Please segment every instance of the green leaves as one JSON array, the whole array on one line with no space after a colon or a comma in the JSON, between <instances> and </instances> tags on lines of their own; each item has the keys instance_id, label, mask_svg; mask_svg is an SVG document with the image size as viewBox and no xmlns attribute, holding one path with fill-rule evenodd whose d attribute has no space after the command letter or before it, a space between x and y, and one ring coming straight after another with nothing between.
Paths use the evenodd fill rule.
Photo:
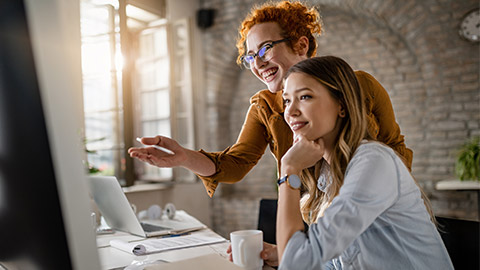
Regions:
<instances>
[{"instance_id":1,"label":"green leaves","mask_svg":"<svg viewBox=\"0 0 480 270\"><path fill-rule=\"evenodd\" d=\"M106 137L103 137L95 139L90 139L84 138L83 141L84 147L84 151L88 154L96 154L97 151L87 149L87 144L93 142L101 141L106 139ZM88 174L94 174L102 172L102 170L96 167L92 164L88 162L88 157L87 160L84 161L85 166L87 170Z\"/></svg>"},{"instance_id":2,"label":"green leaves","mask_svg":"<svg viewBox=\"0 0 480 270\"><path fill-rule=\"evenodd\" d=\"M455 172L457 177L461 180L473 180L480 181L480 137L478 136L473 138L463 146L460 150L458 154L457 159L455 166Z\"/></svg>"}]
</instances>

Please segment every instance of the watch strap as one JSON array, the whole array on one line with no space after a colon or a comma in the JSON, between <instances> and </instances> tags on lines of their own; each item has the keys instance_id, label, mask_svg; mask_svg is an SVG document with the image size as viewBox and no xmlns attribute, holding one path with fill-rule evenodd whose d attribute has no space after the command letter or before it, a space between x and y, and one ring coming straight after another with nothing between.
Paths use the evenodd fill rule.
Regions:
<instances>
[{"instance_id":1,"label":"watch strap","mask_svg":"<svg viewBox=\"0 0 480 270\"><path fill-rule=\"evenodd\" d=\"M286 181L288 177L288 175L287 175L283 177L281 177L281 178L277 180L277 184L279 187L282 183L286 182Z\"/></svg>"}]
</instances>

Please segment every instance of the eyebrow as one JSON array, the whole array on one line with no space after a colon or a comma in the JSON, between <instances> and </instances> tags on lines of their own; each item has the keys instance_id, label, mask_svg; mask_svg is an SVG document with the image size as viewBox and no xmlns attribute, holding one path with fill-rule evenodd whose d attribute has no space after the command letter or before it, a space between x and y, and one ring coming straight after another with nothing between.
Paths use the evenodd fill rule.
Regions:
<instances>
[{"instance_id":1,"label":"eyebrow","mask_svg":"<svg viewBox=\"0 0 480 270\"><path fill-rule=\"evenodd\" d=\"M294 90L294 93L299 93L297 92L305 91L314 92L314 91L307 87L302 87L304 88L301 88ZM284 91L282 95L282 97L285 97L286 96L286 92Z\"/></svg>"}]
</instances>

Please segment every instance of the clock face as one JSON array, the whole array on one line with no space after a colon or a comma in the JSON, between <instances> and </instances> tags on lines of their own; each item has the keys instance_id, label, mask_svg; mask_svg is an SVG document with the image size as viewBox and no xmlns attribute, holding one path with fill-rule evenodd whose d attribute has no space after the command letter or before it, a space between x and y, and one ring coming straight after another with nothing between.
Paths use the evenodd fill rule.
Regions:
<instances>
[{"instance_id":1,"label":"clock face","mask_svg":"<svg viewBox=\"0 0 480 270\"><path fill-rule=\"evenodd\" d=\"M468 13L463 19L460 25L460 35L470 41L475 42L480 42L480 9L476 9Z\"/></svg>"}]
</instances>

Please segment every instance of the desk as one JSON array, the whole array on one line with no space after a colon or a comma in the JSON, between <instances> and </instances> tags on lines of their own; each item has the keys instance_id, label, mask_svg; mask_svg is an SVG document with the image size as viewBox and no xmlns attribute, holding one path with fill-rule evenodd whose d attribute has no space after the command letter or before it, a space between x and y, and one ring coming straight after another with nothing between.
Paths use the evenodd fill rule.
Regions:
<instances>
[{"instance_id":1,"label":"desk","mask_svg":"<svg viewBox=\"0 0 480 270\"><path fill-rule=\"evenodd\" d=\"M437 182L437 183L435 187L437 190L447 190L468 191L476 191L477 195L477 217L480 222L480 182L478 181L470 181L450 180L444 180Z\"/></svg>"},{"instance_id":2,"label":"desk","mask_svg":"<svg viewBox=\"0 0 480 270\"><path fill-rule=\"evenodd\" d=\"M97 246L99 246L98 251L102 268L106 270L119 268L124 269L122 268L129 265L134 261L147 261L164 260L170 262L182 260L209 254L216 253L226 258L227 256L225 252L230 242L225 242L216 244L180 249L140 256L133 255L108 245L109 241L113 239L121 239L127 241L132 241L145 239L122 232L116 232L115 234L105 235L99 235L97 238ZM209 229L205 229L197 232L192 232L192 234L212 234L217 235Z\"/></svg>"},{"instance_id":3,"label":"desk","mask_svg":"<svg viewBox=\"0 0 480 270\"><path fill-rule=\"evenodd\" d=\"M150 261L163 260L169 262L174 262L210 254L218 254L223 257L227 258L226 250L229 246L229 242L225 242L214 244L187 248L174 250L139 256L134 255L109 246L109 241L113 239L119 239L127 241L138 240L145 239L122 232L116 232L118 233L107 235L99 235L97 238L98 251L100 259L102 270L122 269L135 261ZM218 235L208 228L199 231L193 232L190 234ZM263 270L274 269L264 265Z\"/></svg>"}]
</instances>

